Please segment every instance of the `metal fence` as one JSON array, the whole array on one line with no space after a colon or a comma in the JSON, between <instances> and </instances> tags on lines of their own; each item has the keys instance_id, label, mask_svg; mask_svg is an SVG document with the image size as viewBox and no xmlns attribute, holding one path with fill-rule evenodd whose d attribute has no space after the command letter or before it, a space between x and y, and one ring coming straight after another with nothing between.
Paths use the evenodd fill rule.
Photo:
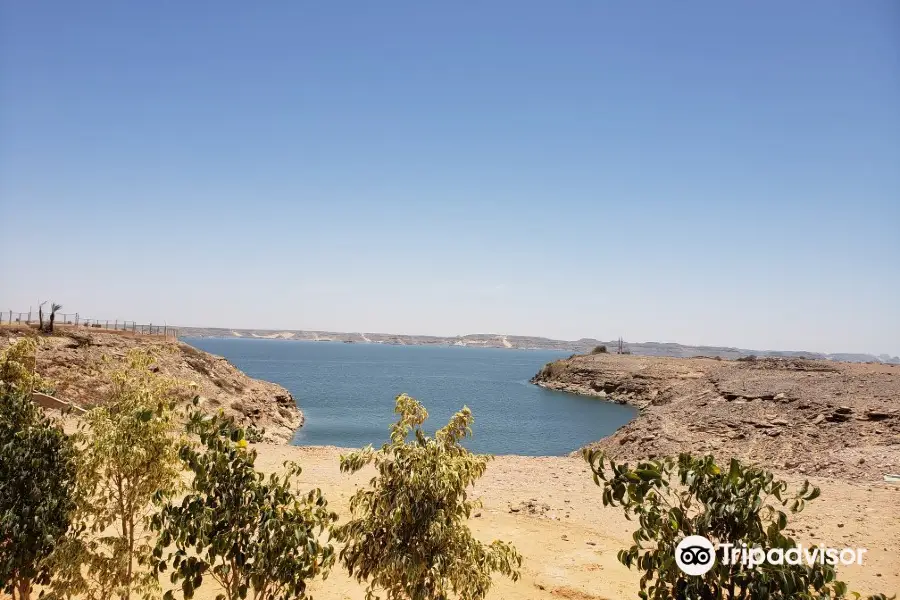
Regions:
<instances>
[{"instance_id":1,"label":"metal fence","mask_svg":"<svg viewBox=\"0 0 900 600\"><path fill-rule=\"evenodd\" d=\"M134 321L84 318L78 313L63 313L57 312L54 321L55 326L69 326L81 328L128 332L134 334L161 336L167 338L171 337L177 340L178 334L178 329L167 325L139 324ZM0 313L0 325L39 325L38 311L20 312L9 310ZM49 313L44 313L44 324L49 323Z\"/></svg>"}]
</instances>

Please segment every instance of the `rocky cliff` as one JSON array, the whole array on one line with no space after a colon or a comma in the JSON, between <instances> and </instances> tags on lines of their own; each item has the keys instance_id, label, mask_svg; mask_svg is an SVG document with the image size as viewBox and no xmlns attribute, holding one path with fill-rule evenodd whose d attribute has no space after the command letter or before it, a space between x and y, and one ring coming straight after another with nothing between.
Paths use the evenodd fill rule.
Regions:
<instances>
[{"instance_id":1,"label":"rocky cliff","mask_svg":"<svg viewBox=\"0 0 900 600\"><path fill-rule=\"evenodd\" d=\"M37 372L51 382L58 397L84 407L103 403L109 384L108 372L122 362L129 349L138 348L152 350L156 358L154 369L183 383L179 388L180 399L186 403L196 393L206 398L204 406L211 410L221 409L244 426L253 425L266 431L266 438L272 441L287 442L303 423L303 415L291 394L279 385L250 378L223 358L202 351L182 342L165 341L155 337L135 335L124 332L104 332L75 328L58 328L58 334L38 337ZM20 335L34 331L3 328L4 337L0 338L0 350Z\"/></svg>"},{"instance_id":2,"label":"rocky cliff","mask_svg":"<svg viewBox=\"0 0 900 600\"><path fill-rule=\"evenodd\" d=\"M746 359L730 361L705 358L670 358L601 354L572 357L546 365L531 381L544 387L636 405L641 409L638 417L611 436L595 443L614 457L633 460L687 451L708 453L751 461L772 469L881 482L884 474L900 472L900 368L892 365L846 363L797 359Z\"/></svg>"}]
</instances>

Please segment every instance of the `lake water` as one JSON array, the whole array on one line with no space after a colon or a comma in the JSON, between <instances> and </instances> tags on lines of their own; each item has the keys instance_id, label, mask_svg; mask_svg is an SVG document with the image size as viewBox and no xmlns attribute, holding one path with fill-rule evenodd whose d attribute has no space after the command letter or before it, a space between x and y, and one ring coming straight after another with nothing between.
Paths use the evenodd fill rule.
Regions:
<instances>
[{"instance_id":1,"label":"lake water","mask_svg":"<svg viewBox=\"0 0 900 600\"><path fill-rule=\"evenodd\" d=\"M328 445L356 447L387 442L389 425L396 420L393 411L395 397L404 391L424 403L430 415L425 425L429 432L444 425L452 414L467 404L475 416L474 436L465 443L472 451L496 454L540 455L563 455L612 433L637 415L633 407L541 388L527 382L544 364L568 354L563 352L435 346L405 346L274 340L196 338L183 340L198 348L224 357L250 376L279 384L291 391L305 415L306 423L297 433L293 442L298 445Z\"/></svg>"}]
</instances>

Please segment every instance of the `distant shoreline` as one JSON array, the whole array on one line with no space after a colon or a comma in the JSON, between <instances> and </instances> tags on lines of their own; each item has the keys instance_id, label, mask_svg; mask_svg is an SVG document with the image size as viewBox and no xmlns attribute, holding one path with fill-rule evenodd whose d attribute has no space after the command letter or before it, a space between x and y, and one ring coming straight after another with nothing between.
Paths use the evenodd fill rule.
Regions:
<instances>
[{"instance_id":1,"label":"distant shoreline","mask_svg":"<svg viewBox=\"0 0 900 600\"><path fill-rule=\"evenodd\" d=\"M538 350L556 350L582 354L591 352L596 346L606 346L611 354L617 347L617 341L605 341L588 338L572 341L530 336L491 334L471 334L460 336L436 336L358 332L340 332L296 330L229 329L224 328L178 327L178 334L182 338L265 339L395 345L479 347L505 349ZM859 353L824 353L804 351L753 350L733 347L703 346L694 346L671 343L650 342L626 343L624 348L633 355L692 358L697 357L718 357L724 359L746 358L750 356L840 361L844 362L900 364L900 357Z\"/></svg>"}]
</instances>

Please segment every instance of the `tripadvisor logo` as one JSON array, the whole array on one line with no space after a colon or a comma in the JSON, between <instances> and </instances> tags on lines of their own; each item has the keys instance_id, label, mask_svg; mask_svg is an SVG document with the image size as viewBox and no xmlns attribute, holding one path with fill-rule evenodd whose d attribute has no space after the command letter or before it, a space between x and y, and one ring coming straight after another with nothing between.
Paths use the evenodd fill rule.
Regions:
<instances>
[{"instance_id":1,"label":"tripadvisor logo","mask_svg":"<svg viewBox=\"0 0 900 600\"><path fill-rule=\"evenodd\" d=\"M702 536L693 535L683 538L676 548L675 557L676 563L681 570L688 575L697 576L705 574L714 566L716 558L715 550L712 543L706 538Z\"/></svg>"},{"instance_id":2,"label":"tripadvisor logo","mask_svg":"<svg viewBox=\"0 0 900 600\"><path fill-rule=\"evenodd\" d=\"M679 568L687 575L698 576L706 574L715 564L718 551L721 555L722 564L727 565L739 564L747 568L754 568L765 563L773 565L806 565L811 566L818 564L834 566L839 563L843 565L862 565L866 548L828 548L821 545L810 547L800 544L790 548L771 548L767 550L760 547L749 547L744 544L721 543L715 546L706 537L693 535L682 539L676 547L675 560Z\"/></svg>"}]
</instances>

